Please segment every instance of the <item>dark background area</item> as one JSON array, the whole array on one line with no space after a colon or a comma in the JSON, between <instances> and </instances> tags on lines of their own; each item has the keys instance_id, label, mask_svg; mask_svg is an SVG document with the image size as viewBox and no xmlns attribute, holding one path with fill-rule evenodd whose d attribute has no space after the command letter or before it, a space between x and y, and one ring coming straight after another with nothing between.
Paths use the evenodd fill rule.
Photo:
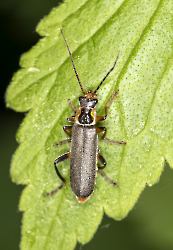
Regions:
<instances>
[{"instance_id":1,"label":"dark background area","mask_svg":"<svg viewBox=\"0 0 173 250\"><path fill-rule=\"evenodd\" d=\"M0 160L1 164L0 171L1 194L0 209L0 249L4 250L15 250L19 249L20 236L22 213L18 211L18 206L20 195L24 187L11 182L9 171L11 158L17 146L15 139L15 135L24 115L6 108L4 98L6 89L10 82L13 75L19 68L19 62L20 56L36 44L40 37L35 31L35 27L42 18L49 13L51 9L59 4L57 0L39 0L35 1L31 0L7 0L0 4L0 14L1 36L0 42L1 56L1 70L0 99L0 136L1 140L0 149ZM133 209L125 219L121 221L115 221L105 215L98 230L90 243L83 246L78 244L76 249L90 250L95 249L142 249L173 250L173 215L172 211L173 203L173 172L165 162L165 167L159 183L151 187L147 187L141 195L138 202Z\"/></svg>"}]
</instances>

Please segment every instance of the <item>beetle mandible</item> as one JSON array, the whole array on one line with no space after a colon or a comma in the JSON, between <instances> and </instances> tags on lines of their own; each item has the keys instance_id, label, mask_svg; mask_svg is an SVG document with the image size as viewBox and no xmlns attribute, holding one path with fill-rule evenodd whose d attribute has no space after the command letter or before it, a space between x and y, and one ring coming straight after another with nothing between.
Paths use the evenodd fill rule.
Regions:
<instances>
[{"instance_id":1,"label":"beetle mandible","mask_svg":"<svg viewBox=\"0 0 173 250\"><path fill-rule=\"evenodd\" d=\"M106 127L95 127L96 123L100 121L104 121L107 117L107 109L111 104L114 99L118 93L118 90L116 91L108 102L105 107L105 116L97 116L96 112L95 107L98 101L96 93L102 84L110 73L114 68L118 60L119 52L113 66L106 75L98 86L94 92L90 90L86 92L84 91L75 67L69 47L61 29L62 35L69 53L72 64L78 81L83 94L79 99L80 106L77 111L72 102L68 99L69 103L76 115L66 119L70 122L75 124L69 125L63 127L64 132L71 138L59 142L53 146L58 146L67 143L71 143L71 147L70 152L64 154L55 159L54 164L55 170L57 174L62 181L62 184L58 188L53 191L49 193L44 194L44 196L50 196L56 193L65 185L66 181L62 176L59 171L56 165L57 164L69 158L70 158L70 181L72 190L76 196L79 202L84 202L89 199L94 189L96 175L98 170L103 177L111 184L114 186L119 186L114 181L108 178L102 170L106 167L106 161L102 155L98 151L98 144L97 146L98 133L104 132L101 139L106 142L120 145L121 144L127 144L124 142L112 141L105 138L107 132ZM103 166L97 166L97 161L100 161Z\"/></svg>"}]
</instances>

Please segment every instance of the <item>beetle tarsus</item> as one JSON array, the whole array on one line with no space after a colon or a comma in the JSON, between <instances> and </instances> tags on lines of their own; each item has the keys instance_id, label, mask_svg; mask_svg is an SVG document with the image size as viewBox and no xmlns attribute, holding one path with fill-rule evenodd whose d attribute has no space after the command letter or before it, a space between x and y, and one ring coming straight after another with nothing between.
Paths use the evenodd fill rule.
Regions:
<instances>
[{"instance_id":1,"label":"beetle tarsus","mask_svg":"<svg viewBox=\"0 0 173 250\"><path fill-rule=\"evenodd\" d=\"M106 175L99 167L98 170L100 173L104 178L104 179L114 186L120 187L119 186L116 182L115 182L106 176Z\"/></svg>"},{"instance_id":2,"label":"beetle tarsus","mask_svg":"<svg viewBox=\"0 0 173 250\"><path fill-rule=\"evenodd\" d=\"M122 141L121 142L117 141L115 141L107 139L102 139L104 142L113 144L122 145L127 143Z\"/></svg>"},{"instance_id":3,"label":"beetle tarsus","mask_svg":"<svg viewBox=\"0 0 173 250\"><path fill-rule=\"evenodd\" d=\"M49 197L55 194L56 193L65 185L66 181L62 183L58 188L53 191L52 191L49 193L45 193L44 195L45 197Z\"/></svg>"},{"instance_id":4,"label":"beetle tarsus","mask_svg":"<svg viewBox=\"0 0 173 250\"><path fill-rule=\"evenodd\" d=\"M54 146L59 146L67 143L71 143L71 139L68 139L61 141L53 145Z\"/></svg>"}]
</instances>

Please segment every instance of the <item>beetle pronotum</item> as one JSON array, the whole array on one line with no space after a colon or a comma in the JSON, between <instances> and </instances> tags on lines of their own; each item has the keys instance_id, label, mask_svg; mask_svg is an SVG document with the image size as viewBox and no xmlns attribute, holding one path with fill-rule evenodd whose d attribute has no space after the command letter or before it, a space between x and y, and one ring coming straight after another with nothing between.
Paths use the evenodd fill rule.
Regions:
<instances>
[{"instance_id":1,"label":"beetle pronotum","mask_svg":"<svg viewBox=\"0 0 173 250\"><path fill-rule=\"evenodd\" d=\"M104 81L110 73L114 68L118 60L119 52L113 66L109 71L95 90L94 92L90 90L86 92L84 91L75 67L69 47L61 29L62 35L68 50L73 67L83 95L79 97L80 106L77 111L72 102L68 99L69 103L76 115L66 119L70 122L74 123L72 126L68 125L63 127L64 132L71 138L67 139L55 144L57 146L67 143L71 143L71 148L70 152L64 154L56 159L55 158L54 164L55 170L57 174L62 181L62 184L58 188L53 191L49 193L44 194L44 196L51 196L57 192L65 185L66 181L62 176L57 168L56 164L70 158L70 181L72 190L76 196L79 202L84 202L89 199L94 189L96 175L98 170L103 177L111 184L114 186L118 186L119 185L107 177L102 170L106 167L106 162L104 158L101 154L97 152L98 148L97 141L98 136L97 133L104 132L101 139L106 142L120 145L121 144L127 144L124 142L113 141L105 139L106 133L106 127L97 127L95 126L97 122L105 120L107 116L107 109L111 104L114 99L118 93L118 90L116 91L108 102L105 107L105 116L97 116L96 112L95 107L98 101L96 98L96 93ZM103 166L97 166L97 161L100 161Z\"/></svg>"}]
</instances>

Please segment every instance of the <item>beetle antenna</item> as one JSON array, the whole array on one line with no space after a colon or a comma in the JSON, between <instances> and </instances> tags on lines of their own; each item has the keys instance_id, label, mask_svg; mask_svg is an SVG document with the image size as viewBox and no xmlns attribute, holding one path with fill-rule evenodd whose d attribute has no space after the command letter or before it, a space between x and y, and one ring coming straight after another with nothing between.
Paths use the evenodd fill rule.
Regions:
<instances>
[{"instance_id":1,"label":"beetle antenna","mask_svg":"<svg viewBox=\"0 0 173 250\"><path fill-rule=\"evenodd\" d=\"M115 62L113 66L103 79L96 89L93 93L96 93L102 84L110 73L115 67L116 64L119 56L120 51L118 51L118 54Z\"/></svg>"},{"instance_id":2,"label":"beetle antenna","mask_svg":"<svg viewBox=\"0 0 173 250\"><path fill-rule=\"evenodd\" d=\"M78 75L73 61L71 52L70 51L69 47L66 40L64 35L62 29L60 29L64 40L69 53L72 64L76 75L78 81L80 86L83 93L84 94L86 93L84 91L81 83Z\"/></svg>"}]
</instances>

